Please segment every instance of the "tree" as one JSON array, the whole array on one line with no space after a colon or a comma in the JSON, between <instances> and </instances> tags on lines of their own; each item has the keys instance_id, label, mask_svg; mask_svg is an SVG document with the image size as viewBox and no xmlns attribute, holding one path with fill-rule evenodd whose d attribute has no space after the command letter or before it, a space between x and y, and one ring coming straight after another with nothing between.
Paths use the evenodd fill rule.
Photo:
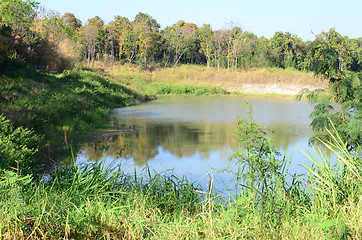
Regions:
<instances>
[{"instance_id":1,"label":"tree","mask_svg":"<svg viewBox=\"0 0 362 240\"><path fill-rule=\"evenodd\" d=\"M348 44L348 48L350 51L351 56L352 58L349 66L349 70L354 71L361 71L362 69L362 38L357 38L359 39L350 39L347 44Z\"/></svg>"},{"instance_id":2,"label":"tree","mask_svg":"<svg viewBox=\"0 0 362 240\"><path fill-rule=\"evenodd\" d=\"M100 17L96 16L96 17L89 19L88 20L87 24L80 29L80 33L81 41L84 47L84 55L86 61L87 59L88 64L95 61L96 57L96 46L100 44L101 31L103 27L104 23L102 19Z\"/></svg>"},{"instance_id":3,"label":"tree","mask_svg":"<svg viewBox=\"0 0 362 240\"><path fill-rule=\"evenodd\" d=\"M37 5L36 1L30 0L23 1L21 0L2 0L0 3L0 17L1 23L10 27L14 33L14 35L24 35L29 29L32 24L32 21L36 15L35 9Z\"/></svg>"},{"instance_id":4,"label":"tree","mask_svg":"<svg viewBox=\"0 0 362 240\"><path fill-rule=\"evenodd\" d=\"M35 8L37 7L37 3L32 0L21 1L23 0L2 0L0 3L0 25L2 36L8 37L8 33L10 30L10 41L4 40L2 39L1 43L3 49L6 42L8 43L7 50L3 51L3 54L13 52L15 57L21 56L25 53L19 54L19 49L14 48L14 44L17 42L22 45L24 40L30 44L32 40L32 35L30 29L33 20L36 15Z\"/></svg>"},{"instance_id":5,"label":"tree","mask_svg":"<svg viewBox=\"0 0 362 240\"><path fill-rule=\"evenodd\" d=\"M133 60L136 56L138 48L137 42L138 40L138 34L135 30L135 26L136 24L131 22L128 18L117 16L116 16L114 21L113 24L118 30L119 34L117 39L119 47L120 60L125 54L125 56L128 61L128 65L129 67Z\"/></svg>"},{"instance_id":6,"label":"tree","mask_svg":"<svg viewBox=\"0 0 362 240\"><path fill-rule=\"evenodd\" d=\"M231 32L232 36L231 47L232 58L233 56L231 70L233 71L237 69L238 61L239 56L242 50L243 42L242 33L242 29L239 27L234 27Z\"/></svg>"},{"instance_id":7,"label":"tree","mask_svg":"<svg viewBox=\"0 0 362 240\"><path fill-rule=\"evenodd\" d=\"M147 60L151 53L158 43L158 29L160 25L157 22L157 21L148 15L146 14L140 13L135 17L136 29L137 27L136 31L140 34L138 34L138 40L137 42L139 50L140 57L143 59L143 68L146 69L147 67Z\"/></svg>"},{"instance_id":8,"label":"tree","mask_svg":"<svg viewBox=\"0 0 362 240\"><path fill-rule=\"evenodd\" d=\"M166 40L166 46L167 44L169 54L173 53L173 68L175 68L182 57L193 48L196 40L196 33L197 25L190 23L186 23L182 20L175 24L170 27L166 28L163 35Z\"/></svg>"},{"instance_id":9,"label":"tree","mask_svg":"<svg viewBox=\"0 0 362 240\"><path fill-rule=\"evenodd\" d=\"M73 13L66 12L61 18L61 22L62 21L67 30L68 35L70 36L74 36L75 34L79 29L82 25L82 22L78 19L77 19Z\"/></svg>"},{"instance_id":10,"label":"tree","mask_svg":"<svg viewBox=\"0 0 362 240\"><path fill-rule=\"evenodd\" d=\"M297 68L304 61L304 57L306 53L304 45L301 39L293 35L288 32L285 33L281 32L276 32L272 39L270 39L269 43L269 47L270 51L269 52L271 59L275 66L282 68Z\"/></svg>"},{"instance_id":11,"label":"tree","mask_svg":"<svg viewBox=\"0 0 362 240\"><path fill-rule=\"evenodd\" d=\"M134 22L137 23L147 24L150 28L153 28L158 30L160 28L160 24L153 18L150 15L140 12L135 16Z\"/></svg>"},{"instance_id":12,"label":"tree","mask_svg":"<svg viewBox=\"0 0 362 240\"><path fill-rule=\"evenodd\" d=\"M9 46L11 42L11 28L8 26L3 25L1 26L0 27L0 65L8 58L9 52Z\"/></svg>"},{"instance_id":13,"label":"tree","mask_svg":"<svg viewBox=\"0 0 362 240\"><path fill-rule=\"evenodd\" d=\"M362 72L353 72L345 70L345 68L351 58L350 54L346 49L346 44L347 38L343 37L333 29L328 32L323 32L314 42L312 51L313 63L313 70L317 76L329 80L329 87L331 95L326 97L320 94L321 90L315 91L304 90L300 96L307 94L308 98L311 102L316 104L311 115L313 119L311 124L314 130L318 131L325 130L325 128L332 129L331 125L335 126L343 141L347 143L350 150L354 149L361 145L362 133L362 105L361 101L362 97ZM322 133L318 137L323 140L328 137ZM337 105L333 104L333 100Z\"/></svg>"},{"instance_id":14,"label":"tree","mask_svg":"<svg viewBox=\"0 0 362 240\"><path fill-rule=\"evenodd\" d=\"M270 63L270 59L268 53L268 39L261 37L262 38L257 38L254 46L255 50L254 57L254 66L261 67L267 67L271 65Z\"/></svg>"},{"instance_id":15,"label":"tree","mask_svg":"<svg viewBox=\"0 0 362 240\"><path fill-rule=\"evenodd\" d=\"M109 52L110 50L110 59L111 63L113 63L115 59L115 52L118 45L118 41L120 33L119 29L112 23L106 25L102 26L106 36L104 47L105 47L105 50L106 60Z\"/></svg>"},{"instance_id":16,"label":"tree","mask_svg":"<svg viewBox=\"0 0 362 240\"><path fill-rule=\"evenodd\" d=\"M203 27L198 30L198 34L200 41L200 48L201 52L205 55L207 62L207 67L209 67L210 66L211 58L213 51L213 36L214 34L210 25L211 24L204 24Z\"/></svg>"},{"instance_id":17,"label":"tree","mask_svg":"<svg viewBox=\"0 0 362 240\"><path fill-rule=\"evenodd\" d=\"M239 54L240 56L240 64L245 68L258 66L257 59L263 57L258 55L260 54L260 55L264 54L260 51L257 51L258 43L258 39L253 33L247 32L242 32L242 33L240 37L242 42L241 47Z\"/></svg>"},{"instance_id":18,"label":"tree","mask_svg":"<svg viewBox=\"0 0 362 240\"><path fill-rule=\"evenodd\" d=\"M213 45L213 50L216 62L217 62L217 67L219 71L220 68L220 61L222 53L226 44L226 32L222 30L219 30L214 32Z\"/></svg>"}]
</instances>

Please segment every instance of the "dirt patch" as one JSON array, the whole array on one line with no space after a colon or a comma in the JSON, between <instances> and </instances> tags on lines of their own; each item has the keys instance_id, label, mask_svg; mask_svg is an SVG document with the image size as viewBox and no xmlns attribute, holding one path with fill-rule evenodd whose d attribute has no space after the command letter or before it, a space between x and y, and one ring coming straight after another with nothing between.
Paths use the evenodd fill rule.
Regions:
<instances>
[{"instance_id":1,"label":"dirt patch","mask_svg":"<svg viewBox=\"0 0 362 240\"><path fill-rule=\"evenodd\" d=\"M244 83L246 84L241 84L228 87L224 88L227 90L233 92L238 92L248 94L268 94L289 95L297 95L301 90L305 88L310 88L308 89L312 90L316 89L316 87L301 85L286 85L285 83L281 84L254 84Z\"/></svg>"}]
</instances>

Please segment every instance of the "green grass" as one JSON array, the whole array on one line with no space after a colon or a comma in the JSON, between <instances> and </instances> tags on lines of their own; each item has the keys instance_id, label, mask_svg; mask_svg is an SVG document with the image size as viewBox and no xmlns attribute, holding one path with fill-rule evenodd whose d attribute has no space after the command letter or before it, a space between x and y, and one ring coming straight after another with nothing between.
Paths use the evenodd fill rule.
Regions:
<instances>
[{"instance_id":1,"label":"green grass","mask_svg":"<svg viewBox=\"0 0 362 240\"><path fill-rule=\"evenodd\" d=\"M157 96L158 95L222 95L229 94L229 92L220 87L211 85L209 86L204 86L197 83L187 83L167 81L159 81L155 80L149 72L138 72L138 71L121 68L116 70L106 69L109 73L109 75L114 81L125 85L144 93Z\"/></svg>"},{"instance_id":2,"label":"green grass","mask_svg":"<svg viewBox=\"0 0 362 240\"><path fill-rule=\"evenodd\" d=\"M148 100L149 96L135 91L120 84L114 83L103 74L95 72L82 70L74 71L69 71L58 75L41 73L31 69L26 69L20 68L12 71L7 71L0 76L0 98L4 100L0 105L1 113L11 120L11 122L17 126L23 126L34 129L36 133L44 135L47 140L56 141L63 138L65 132L69 138L83 135L91 130L100 129L109 127L104 122L108 117L111 108L130 105L136 102Z\"/></svg>"},{"instance_id":3,"label":"green grass","mask_svg":"<svg viewBox=\"0 0 362 240\"><path fill-rule=\"evenodd\" d=\"M286 181L288 174L284 167L287 161L277 162L271 154L247 153L244 162L240 162L241 166L245 165L250 171L234 173L240 191L236 194L229 193L230 198L223 197L212 188L213 176L210 176L209 188L189 181L185 178L176 176L169 172L157 174L145 169L141 177L140 173L129 175L123 173L122 166L105 165L104 161L82 166L71 165L59 169L44 181L32 181L30 176L23 176L13 171L0 171L0 215L4 216L0 221L0 238L5 239L164 239L348 239L360 239L362 232L362 214L361 209L362 199L361 159L358 151L350 153L333 129L330 133L334 140L322 144L339 155L338 163L331 163L329 157L322 153L319 159L311 159L315 166L309 168L308 176L300 177L295 176L293 181Z\"/></svg>"}]
</instances>

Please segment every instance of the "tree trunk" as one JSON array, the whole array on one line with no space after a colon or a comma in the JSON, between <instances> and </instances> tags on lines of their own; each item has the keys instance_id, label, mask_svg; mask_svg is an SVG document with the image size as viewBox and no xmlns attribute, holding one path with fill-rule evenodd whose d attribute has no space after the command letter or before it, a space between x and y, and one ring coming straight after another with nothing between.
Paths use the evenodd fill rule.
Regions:
<instances>
[{"instance_id":1,"label":"tree trunk","mask_svg":"<svg viewBox=\"0 0 362 240\"><path fill-rule=\"evenodd\" d=\"M114 62L114 55L115 53L114 48L114 44L112 39L111 44L111 61L112 65Z\"/></svg>"},{"instance_id":2,"label":"tree trunk","mask_svg":"<svg viewBox=\"0 0 362 240\"><path fill-rule=\"evenodd\" d=\"M174 69L177 65L177 64L184 53L181 53L177 59L176 59L174 64L173 67Z\"/></svg>"}]
</instances>

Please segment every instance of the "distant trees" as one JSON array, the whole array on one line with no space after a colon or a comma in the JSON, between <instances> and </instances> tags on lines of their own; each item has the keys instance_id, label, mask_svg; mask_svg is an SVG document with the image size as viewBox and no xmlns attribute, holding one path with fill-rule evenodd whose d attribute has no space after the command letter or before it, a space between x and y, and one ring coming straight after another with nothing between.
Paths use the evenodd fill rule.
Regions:
<instances>
[{"instance_id":1,"label":"distant trees","mask_svg":"<svg viewBox=\"0 0 362 240\"><path fill-rule=\"evenodd\" d=\"M194 58L197 53L198 46L197 33L197 25L192 23L186 23L183 21L179 21L178 23L173 25L169 27L164 30L163 35L167 48L168 56L165 57L172 60L172 68L176 67L182 57L191 59ZM165 64L167 65L168 60Z\"/></svg>"},{"instance_id":2,"label":"distant trees","mask_svg":"<svg viewBox=\"0 0 362 240\"><path fill-rule=\"evenodd\" d=\"M153 51L158 48L159 41L160 37L158 32L160 26L155 19L148 15L143 13L138 13L135 18L135 27L138 34L138 39L137 43L138 45L140 58L142 59L143 64L143 68L146 69L147 67L147 60L157 54Z\"/></svg>"},{"instance_id":3,"label":"distant trees","mask_svg":"<svg viewBox=\"0 0 362 240\"><path fill-rule=\"evenodd\" d=\"M198 34L200 42L200 51L205 55L207 63L207 67L210 67L211 59L213 51L213 43L214 33L210 25L211 24L204 24L202 28L199 29Z\"/></svg>"},{"instance_id":4,"label":"distant trees","mask_svg":"<svg viewBox=\"0 0 362 240\"><path fill-rule=\"evenodd\" d=\"M287 32L285 33L281 32L277 32L269 42L269 52L271 60L276 67L285 68L289 68L302 69L302 64L304 60L304 57L306 53L305 49L306 47L300 38Z\"/></svg>"},{"instance_id":5,"label":"distant trees","mask_svg":"<svg viewBox=\"0 0 362 240\"><path fill-rule=\"evenodd\" d=\"M119 61L130 64L138 64L143 70L154 64L166 67L175 67L179 64L204 64L209 67L225 68L234 71L244 68L265 67L292 68L305 71L310 71L314 70L323 51L338 52L338 58L339 70L345 70L360 71L362 67L362 39L351 39L342 36L333 29L328 32L319 34L314 41L304 42L296 36L287 32L278 32L270 39L258 37L252 33L248 32L231 22L226 28L214 31L208 23L200 27L193 23L186 22L181 20L171 26L160 29L160 24L151 16L141 12L136 15L133 21L117 15L108 25L98 16L90 19L84 24L71 13L66 13L62 16L56 12L40 10L35 2L31 0L1 0L0 5L0 64L8 59L31 61L37 66L47 70L56 71L71 67L76 61L84 61L90 64L99 59L108 63Z\"/></svg>"},{"instance_id":6,"label":"distant trees","mask_svg":"<svg viewBox=\"0 0 362 240\"><path fill-rule=\"evenodd\" d=\"M25 1L17 0L2 0L0 3L0 63L6 59L10 56L16 59L21 59L25 57L30 52L27 49L27 45L31 45L33 41L32 36L30 29L33 23L33 20L36 15L35 9L37 5L36 1L29 0Z\"/></svg>"},{"instance_id":7,"label":"distant trees","mask_svg":"<svg viewBox=\"0 0 362 240\"><path fill-rule=\"evenodd\" d=\"M101 42L102 33L104 23L102 19L100 17L96 16L96 17L89 19L88 18L87 24L83 26L80 28L79 37L79 41L80 41L82 45L83 53L84 60L88 62L89 65L89 63L93 63L96 59L97 54L100 54L102 50L102 47L100 46Z\"/></svg>"}]
</instances>

